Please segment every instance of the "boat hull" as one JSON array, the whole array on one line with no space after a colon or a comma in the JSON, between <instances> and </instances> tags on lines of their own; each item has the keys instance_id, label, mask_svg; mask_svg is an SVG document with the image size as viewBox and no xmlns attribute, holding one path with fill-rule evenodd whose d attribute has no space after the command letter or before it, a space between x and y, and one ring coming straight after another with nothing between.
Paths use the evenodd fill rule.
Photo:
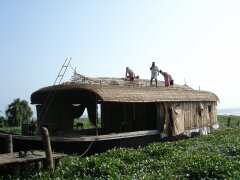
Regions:
<instances>
[{"instance_id":1,"label":"boat hull","mask_svg":"<svg viewBox=\"0 0 240 180\"><path fill-rule=\"evenodd\" d=\"M51 137L51 144L53 152L62 152L68 154L77 154L81 155L86 156L92 155L96 153L101 153L106 151L115 147L117 148L122 147L132 147L134 148L140 146L147 146L149 143L159 141L160 137L159 132L154 130L149 131L134 132L126 133L121 133L109 135L96 136L80 137L60 137L62 136L55 137ZM14 151L31 150L40 150L44 149L42 138L34 136L29 136L13 135L13 145ZM0 144L4 143L3 136L0 135Z\"/></svg>"}]
</instances>

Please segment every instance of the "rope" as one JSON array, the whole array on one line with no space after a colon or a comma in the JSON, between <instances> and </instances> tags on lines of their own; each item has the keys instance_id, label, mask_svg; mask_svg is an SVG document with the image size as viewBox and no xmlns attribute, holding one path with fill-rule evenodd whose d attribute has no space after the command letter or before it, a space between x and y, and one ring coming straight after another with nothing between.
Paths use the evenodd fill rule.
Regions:
<instances>
[{"instance_id":1,"label":"rope","mask_svg":"<svg viewBox=\"0 0 240 180\"><path fill-rule=\"evenodd\" d=\"M78 74L76 70L73 68L71 64L68 65L72 68L72 69L74 72L74 73Z\"/></svg>"},{"instance_id":2,"label":"rope","mask_svg":"<svg viewBox=\"0 0 240 180\"><path fill-rule=\"evenodd\" d=\"M89 146L80 156L81 157L85 155L89 150L91 147L93 143L96 139L96 138L93 140L92 140ZM98 137L98 130L97 125L93 127L97 128L96 129L96 137ZM92 126L94 125L90 122Z\"/></svg>"},{"instance_id":3,"label":"rope","mask_svg":"<svg viewBox=\"0 0 240 180\"><path fill-rule=\"evenodd\" d=\"M92 140L90 144L86 150L80 155L80 157L84 156L89 150L91 147L93 143L96 139L98 136L98 130L96 125L96 138L93 139L95 140Z\"/></svg>"},{"instance_id":4,"label":"rope","mask_svg":"<svg viewBox=\"0 0 240 180\"><path fill-rule=\"evenodd\" d=\"M96 139L92 140L89 146L85 151L86 152L84 152L79 156L81 157L85 155L89 150L95 140Z\"/></svg>"}]
</instances>

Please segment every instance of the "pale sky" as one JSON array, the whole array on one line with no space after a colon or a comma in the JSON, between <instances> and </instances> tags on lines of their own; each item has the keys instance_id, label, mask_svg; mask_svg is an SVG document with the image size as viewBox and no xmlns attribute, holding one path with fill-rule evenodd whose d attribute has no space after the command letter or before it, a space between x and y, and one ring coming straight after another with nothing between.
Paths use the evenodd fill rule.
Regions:
<instances>
[{"instance_id":1,"label":"pale sky","mask_svg":"<svg viewBox=\"0 0 240 180\"><path fill-rule=\"evenodd\" d=\"M50 0L0 0L0 59L1 63L0 78L0 111L5 111L8 105L16 98L24 99L30 102L31 93L45 86L52 85L65 59L72 57L72 65L80 74L91 77L124 77L127 66L134 70L136 74L145 79L150 79L150 67L153 60L160 69L168 72L173 76L175 83L180 84L186 83L193 88L214 92L220 98L219 108L240 108L240 100L239 96L240 88L238 76L240 53L240 0L234 0ZM68 81L73 74L73 70L69 68L62 81ZM158 80L163 80L163 76L159 76ZM31 106L34 111L35 107ZM0 116L4 115L0 112Z\"/></svg>"}]
</instances>

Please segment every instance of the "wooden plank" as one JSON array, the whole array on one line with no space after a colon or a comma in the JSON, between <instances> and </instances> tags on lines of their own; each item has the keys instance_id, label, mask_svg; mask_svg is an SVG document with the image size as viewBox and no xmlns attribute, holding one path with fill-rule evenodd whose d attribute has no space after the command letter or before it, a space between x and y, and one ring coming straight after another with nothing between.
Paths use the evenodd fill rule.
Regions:
<instances>
[{"instance_id":1,"label":"wooden plank","mask_svg":"<svg viewBox=\"0 0 240 180\"><path fill-rule=\"evenodd\" d=\"M65 136L51 136L50 138L52 142L85 142L98 140L99 141L112 139L129 138L134 137L151 135L156 134L160 134L160 131L156 129L155 130L151 130L137 131L131 132L115 133L103 135L97 135L99 136L93 135L69 135L68 137L67 133ZM13 135L13 139L20 139L29 140L42 141L42 137L38 136L29 136ZM1 138L1 133L0 136Z\"/></svg>"},{"instance_id":2,"label":"wooden plank","mask_svg":"<svg viewBox=\"0 0 240 180\"><path fill-rule=\"evenodd\" d=\"M51 137L51 141L58 142L81 142L94 141L98 140L98 141L114 139L129 138L134 137L145 136L149 135L160 134L160 131L158 130L145 130L143 131L128 132L118 133L114 133L103 135L97 135L99 136L93 135L86 136L80 135L74 135L67 137L69 136L53 136Z\"/></svg>"},{"instance_id":3,"label":"wooden plank","mask_svg":"<svg viewBox=\"0 0 240 180\"><path fill-rule=\"evenodd\" d=\"M19 153L17 152L11 154L11 153L4 154L0 154L0 166L13 163L24 163L40 161L44 160L46 157L45 153L44 151L34 150L33 152L34 154L30 153L32 152L27 152L26 156L24 157L19 157ZM53 153L53 159L59 159L67 155L61 153Z\"/></svg>"}]
</instances>

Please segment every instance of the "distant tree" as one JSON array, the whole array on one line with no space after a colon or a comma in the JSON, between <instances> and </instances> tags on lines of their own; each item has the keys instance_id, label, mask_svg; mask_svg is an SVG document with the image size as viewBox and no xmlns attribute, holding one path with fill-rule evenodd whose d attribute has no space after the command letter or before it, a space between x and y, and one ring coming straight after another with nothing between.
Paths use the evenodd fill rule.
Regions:
<instances>
[{"instance_id":1,"label":"distant tree","mask_svg":"<svg viewBox=\"0 0 240 180\"><path fill-rule=\"evenodd\" d=\"M0 127L4 127L4 123L5 119L3 116L0 116Z\"/></svg>"},{"instance_id":2,"label":"distant tree","mask_svg":"<svg viewBox=\"0 0 240 180\"><path fill-rule=\"evenodd\" d=\"M12 102L12 103L8 105L8 107L6 111L6 117L10 126L19 126L21 125L23 121L29 122L33 114L33 112L29 106L27 101L25 100L21 100L18 98Z\"/></svg>"}]
</instances>

